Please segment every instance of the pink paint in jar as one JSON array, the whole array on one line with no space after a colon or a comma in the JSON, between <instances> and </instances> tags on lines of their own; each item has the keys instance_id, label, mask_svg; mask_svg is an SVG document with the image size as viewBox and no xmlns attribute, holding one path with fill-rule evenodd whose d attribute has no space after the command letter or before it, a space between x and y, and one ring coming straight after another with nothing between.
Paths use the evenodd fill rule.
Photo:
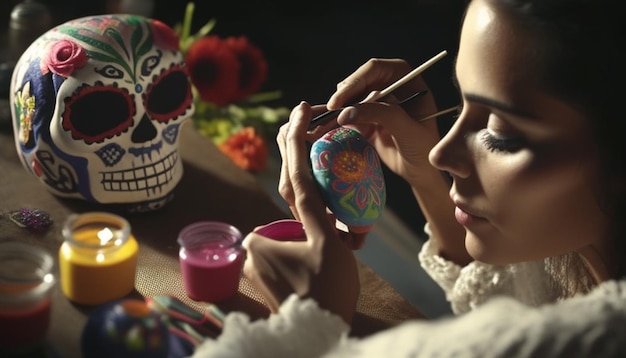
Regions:
<instances>
[{"instance_id":1,"label":"pink paint in jar","mask_svg":"<svg viewBox=\"0 0 626 358\"><path fill-rule=\"evenodd\" d=\"M179 258L184 287L187 294L194 301L219 302L229 299L237 292L243 264L242 234L237 228L227 223L212 221L201 221L187 226L180 231L177 241L180 245Z\"/></svg>"}]
</instances>

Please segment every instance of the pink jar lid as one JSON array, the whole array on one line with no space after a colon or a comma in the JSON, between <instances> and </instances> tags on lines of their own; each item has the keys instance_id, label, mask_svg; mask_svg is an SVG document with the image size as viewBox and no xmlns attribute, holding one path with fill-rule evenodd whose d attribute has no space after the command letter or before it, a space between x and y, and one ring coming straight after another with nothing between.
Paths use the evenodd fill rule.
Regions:
<instances>
[{"instance_id":1,"label":"pink jar lid","mask_svg":"<svg viewBox=\"0 0 626 358\"><path fill-rule=\"evenodd\" d=\"M256 228L254 232L260 235L281 241L306 241L306 234L303 225L300 221L292 219L281 219Z\"/></svg>"}]
</instances>

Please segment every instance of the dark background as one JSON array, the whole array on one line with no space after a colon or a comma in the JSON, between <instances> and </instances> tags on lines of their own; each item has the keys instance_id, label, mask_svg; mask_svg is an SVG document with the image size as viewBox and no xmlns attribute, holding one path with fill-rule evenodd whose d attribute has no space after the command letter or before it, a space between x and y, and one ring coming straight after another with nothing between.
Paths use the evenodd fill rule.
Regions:
<instances>
[{"instance_id":1,"label":"dark background","mask_svg":"<svg viewBox=\"0 0 626 358\"><path fill-rule=\"evenodd\" d=\"M336 1L324 0L320 1L290 2L270 0L200 1L196 2L193 32L213 17L218 23L211 33L223 36L247 36L251 42L261 48L269 64L269 79L264 86L264 90L281 90L283 95L277 104L292 107L303 100L316 104L325 102L334 91L336 84L369 59L375 57L401 57L416 66L443 50L448 50L449 55L423 73L441 109L459 103L458 95L451 79L454 59L456 55L459 28L465 0L438 0ZM389 207L417 234L422 236L423 218L407 184L385 170ZM53 26L77 17L112 12L115 0L40 0L51 12ZM159 19L172 26L182 21L187 2L183 0L155 0L152 17ZM6 37L11 10L20 0L2 0L0 4L1 21L0 26L1 60L7 60ZM450 118L440 118L441 132L448 130Z\"/></svg>"}]
</instances>

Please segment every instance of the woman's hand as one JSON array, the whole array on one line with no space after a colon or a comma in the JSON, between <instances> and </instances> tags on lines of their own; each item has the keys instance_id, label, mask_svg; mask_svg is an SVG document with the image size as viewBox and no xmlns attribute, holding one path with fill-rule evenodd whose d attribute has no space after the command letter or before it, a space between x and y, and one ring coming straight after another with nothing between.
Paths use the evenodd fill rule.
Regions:
<instances>
[{"instance_id":1,"label":"woman's hand","mask_svg":"<svg viewBox=\"0 0 626 358\"><path fill-rule=\"evenodd\" d=\"M440 137L435 119L422 122L417 120L438 111L431 93L415 100L406 109L394 104L418 91L428 89L422 78L418 77L396 90L391 98L384 98L377 102L368 103L365 101L347 108L337 117L337 123L354 127L375 147L381 159L389 169L411 183L420 173L424 166L429 166L428 155L431 148L439 141ZM399 79L411 70L407 62L396 59L371 59L337 85L337 90L331 97L327 105L329 109L336 109L354 102L356 98L362 98L369 93L369 97ZM327 130L327 128L320 128L313 133Z\"/></svg>"},{"instance_id":2,"label":"woman's hand","mask_svg":"<svg viewBox=\"0 0 626 358\"><path fill-rule=\"evenodd\" d=\"M393 104L420 90L428 89L422 78L418 77L397 89L393 94L395 98L383 98L382 102L362 103L349 107L342 111L337 119L337 123L355 127L376 149L381 159L390 170L404 178L409 184L431 229L433 242L441 255L461 265L465 265L472 260L464 246L465 230L456 220L454 216L455 206L449 198L450 184L438 170L429 164L428 155L431 149L441 139L435 119L419 122L419 120L437 111L432 94L416 99L409 108L405 109ZM371 59L340 83L327 104L329 109L340 108L369 92L383 89L410 71L410 67L404 60L390 59ZM315 132L325 130L321 128Z\"/></svg>"},{"instance_id":3,"label":"woman's hand","mask_svg":"<svg viewBox=\"0 0 626 358\"><path fill-rule=\"evenodd\" d=\"M286 242L273 240L254 233L249 233L243 243L248 253L244 268L244 274L261 292L271 311L276 312L282 301L290 294L294 292L300 296L314 298L320 306L342 317L347 323L351 322L356 307L360 286L356 262L353 252L342 240L334 226L334 222L327 213L326 208L312 175L309 162L306 141L310 136L306 130L312 116L312 109L307 103L302 103L292 111L290 121L281 127L277 140L283 161L280 176L279 191L290 207L295 217L303 223L307 240Z\"/></svg>"}]
</instances>

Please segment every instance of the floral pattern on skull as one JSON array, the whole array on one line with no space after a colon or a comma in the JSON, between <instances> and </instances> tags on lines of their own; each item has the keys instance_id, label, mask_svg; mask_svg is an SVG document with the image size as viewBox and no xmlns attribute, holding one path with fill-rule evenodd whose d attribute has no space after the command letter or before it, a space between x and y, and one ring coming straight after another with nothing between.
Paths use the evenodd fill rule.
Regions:
<instances>
[{"instance_id":1,"label":"floral pattern on skull","mask_svg":"<svg viewBox=\"0 0 626 358\"><path fill-rule=\"evenodd\" d=\"M178 148L180 126L194 113L191 87L176 33L166 25L156 20L130 15L103 15L75 19L54 28L44 34L27 49L16 65L11 84L12 117L17 150L24 167L38 178L54 194L62 197L82 199L99 204L123 204L131 211L147 211L160 208L173 198L173 190L181 179L183 170Z\"/></svg>"}]
</instances>

